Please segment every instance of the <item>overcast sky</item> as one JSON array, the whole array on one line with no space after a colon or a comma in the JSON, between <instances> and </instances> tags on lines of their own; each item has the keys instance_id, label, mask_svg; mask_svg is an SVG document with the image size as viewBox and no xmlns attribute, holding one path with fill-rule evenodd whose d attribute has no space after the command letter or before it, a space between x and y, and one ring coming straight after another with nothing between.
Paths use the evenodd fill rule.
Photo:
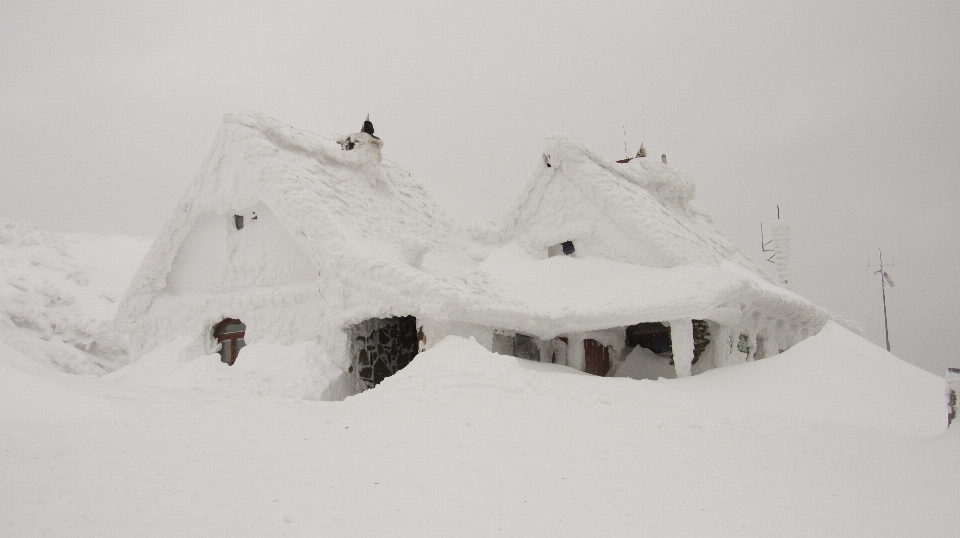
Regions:
<instances>
[{"instance_id":1,"label":"overcast sky","mask_svg":"<svg viewBox=\"0 0 960 538\"><path fill-rule=\"evenodd\" d=\"M760 222L776 219L776 205L793 230L792 268L797 291L817 303L858 320L867 337L883 346L880 283L867 266L882 248L897 287L887 291L892 347L895 354L943 376L944 367L960 363L960 2L694 3L297 3L0 3L0 217L32 222L51 230L154 236L160 228L214 140L225 112L259 111L292 125L324 135L357 131L368 112L385 144L384 155L424 181L431 194L459 221L501 218L542 153L544 136L557 131L570 135L612 159L624 156L624 134L631 154L643 141L653 157L662 154L697 182L697 201L744 251L760 260Z\"/></svg>"}]
</instances>

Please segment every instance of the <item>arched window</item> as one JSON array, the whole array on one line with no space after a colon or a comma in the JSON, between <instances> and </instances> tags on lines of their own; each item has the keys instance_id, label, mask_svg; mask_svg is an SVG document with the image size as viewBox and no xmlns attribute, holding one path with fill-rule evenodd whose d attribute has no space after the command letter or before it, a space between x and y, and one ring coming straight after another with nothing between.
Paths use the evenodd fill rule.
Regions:
<instances>
[{"instance_id":1,"label":"arched window","mask_svg":"<svg viewBox=\"0 0 960 538\"><path fill-rule=\"evenodd\" d=\"M245 332L245 326L240 320L227 318L216 325L213 330L213 335L221 345L219 352L221 357L221 361L229 365L233 365L236 360L240 349L245 346L244 338Z\"/></svg>"}]
</instances>

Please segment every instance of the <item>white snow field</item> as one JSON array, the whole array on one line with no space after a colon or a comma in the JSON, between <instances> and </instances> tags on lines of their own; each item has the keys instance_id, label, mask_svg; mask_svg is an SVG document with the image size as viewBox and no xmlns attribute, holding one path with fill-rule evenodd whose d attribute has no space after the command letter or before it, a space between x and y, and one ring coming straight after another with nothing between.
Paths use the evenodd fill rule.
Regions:
<instances>
[{"instance_id":1,"label":"white snow field","mask_svg":"<svg viewBox=\"0 0 960 538\"><path fill-rule=\"evenodd\" d=\"M177 339L128 366L100 348L102 337L121 354L125 343L106 327L115 301L100 296L125 289L149 241L47 234L25 225L0 222L0 513L0 536L444 536L763 536L957 536L960 523L960 427L947 430L943 379L906 363L834 323L778 356L680 379L644 380L586 375L572 369L493 354L469 339L447 337L373 390L335 402L334 373L315 365L313 341L284 347L262 341L243 348L233 368ZM629 375L629 359L616 375Z\"/></svg>"}]
</instances>

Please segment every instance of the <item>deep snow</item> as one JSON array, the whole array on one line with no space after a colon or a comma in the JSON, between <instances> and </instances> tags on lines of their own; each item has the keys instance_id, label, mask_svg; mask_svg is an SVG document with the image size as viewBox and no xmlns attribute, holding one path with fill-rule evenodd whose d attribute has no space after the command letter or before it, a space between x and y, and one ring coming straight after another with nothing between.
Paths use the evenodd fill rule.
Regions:
<instances>
[{"instance_id":1,"label":"deep snow","mask_svg":"<svg viewBox=\"0 0 960 538\"><path fill-rule=\"evenodd\" d=\"M709 371L690 378L650 381L586 375L568 368L491 354L473 340L453 337L441 341L377 388L339 402L311 401L336 388L336 374L309 362L315 342L281 346L264 341L246 346L233 368L177 339L137 362L104 375L121 364L104 351L84 348L103 331L115 304L107 294L123 289L149 242L120 237L58 236L24 225L3 222L0 251L3 272L0 317L0 535L7 536L777 536L955 536L960 519L960 429L945 432L944 379L909 365L834 323L777 357Z\"/></svg>"},{"instance_id":2,"label":"deep snow","mask_svg":"<svg viewBox=\"0 0 960 538\"><path fill-rule=\"evenodd\" d=\"M713 371L690 378L657 382L593 377L565 368L491 354L473 341L452 337L417 357L410 366L372 390L340 402L315 402L109 382L43 370L18 352L0 343L0 444L0 526L10 536L216 536L832 536L953 536L960 522L960 434L915 437L944 429L943 380L913 367L900 367L880 349L862 356L870 344L834 325L778 358ZM863 362L876 361L873 375L863 375ZM815 387L828 374L834 381L821 391Z\"/></svg>"}]
</instances>

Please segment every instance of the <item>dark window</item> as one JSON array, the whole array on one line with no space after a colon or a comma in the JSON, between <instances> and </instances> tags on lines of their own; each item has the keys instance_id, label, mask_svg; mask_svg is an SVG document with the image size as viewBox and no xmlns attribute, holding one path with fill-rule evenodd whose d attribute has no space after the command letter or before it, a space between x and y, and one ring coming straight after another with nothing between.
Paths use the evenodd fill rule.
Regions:
<instances>
[{"instance_id":1,"label":"dark window","mask_svg":"<svg viewBox=\"0 0 960 538\"><path fill-rule=\"evenodd\" d=\"M213 335L221 345L219 353L221 357L221 361L229 365L233 365L237 358L239 352L245 345L244 337L245 335L245 324L238 320L230 318L227 318L216 325L213 330Z\"/></svg>"},{"instance_id":2,"label":"dark window","mask_svg":"<svg viewBox=\"0 0 960 538\"><path fill-rule=\"evenodd\" d=\"M574 254L575 250L574 245L572 241L566 241L548 247L548 257L558 256L562 254L568 256Z\"/></svg>"},{"instance_id":3,"label":"dark window","mask_svg":"<svg viewBox=\"0 0 960 538\"><path fill-rule=\"evenodd\" d=\"M540 361L540 349L536 339L530 336L518 333L513 335L505 334L495 331L493 337L493 352L501 354L538 362Z\"/></svg>"},{"instance_id":4,"label":"dark window","mask_svg":"<svg viewBox=\"0 0 960 538\"><path fill-rule=\"evenodd\" d=\"M540 362L540 351L534 338L529 336L517 333L515 336L514 341L514 357Z\"/></svg>"},{"instance_id":5,"label":"dark window","mask_svg":"<svg viewBox=\"0 0 960 538\"><path fill-rule=\"evenodd\" d=\"M241 230L244 226L244 217L241 215L234 215L234 223L237 230Z\"/></svg>"}]
</instances>

